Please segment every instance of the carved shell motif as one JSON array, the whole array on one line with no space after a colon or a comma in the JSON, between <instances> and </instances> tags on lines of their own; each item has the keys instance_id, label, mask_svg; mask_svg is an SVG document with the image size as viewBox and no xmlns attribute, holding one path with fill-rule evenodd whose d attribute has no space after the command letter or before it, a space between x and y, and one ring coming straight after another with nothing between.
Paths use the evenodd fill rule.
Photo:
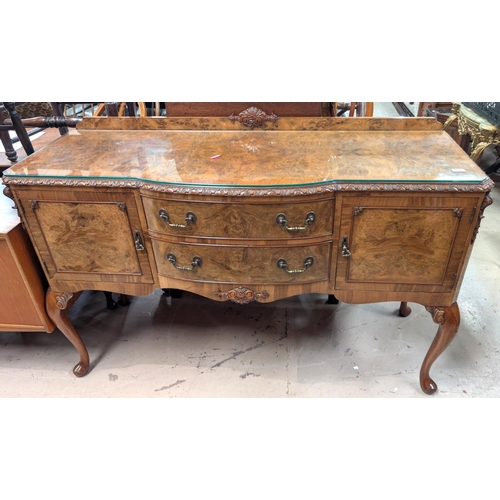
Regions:
<instances>
[{"instance_id":1,"label":"carved shell motif","mask_svg":"<svg viewBox=\"0 0 500 500\"><path fill-rule=\"evenodd\" d=\"M220 289L215 292L216 296L224 300L230 300L236 303L241 304L246 304L250 303L259 299L265 299L269 297L269 295L266 291L260 292L255 292L251 290L244 287L239 287L223 293Z\"/></svg>"},{"instance_id":2,"label":"carved shell motif","mask_svg":"<svg viewBox=\"0 0 500 500\"><path fill-rule=\"evenodd\" d=\"M266 121L275 122L280 118L276 114L268 115L263 111L258 108L254 107L250 107L236 116L234 113L228 118L233 124L237 121L248 127L252 129L258 127L262 127Z\"/></svg>"}]
</instances>

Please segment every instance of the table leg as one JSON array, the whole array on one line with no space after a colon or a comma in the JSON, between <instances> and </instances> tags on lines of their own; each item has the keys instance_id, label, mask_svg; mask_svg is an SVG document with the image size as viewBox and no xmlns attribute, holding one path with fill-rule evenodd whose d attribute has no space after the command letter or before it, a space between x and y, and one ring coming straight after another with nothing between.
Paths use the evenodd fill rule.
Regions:
<instances>
[{"instance_id":1,"label":"table leg","mask_svg":"<svg viewBox=\"0 0 500 500\"><path fill-rule=\"evenodd\" d=\"M451 307L426 307L427 311L432 315L433 321L439 325L438 331L423 362L420 373L420 384L422 389L425 393L430 395L436 392L437 388L437 384L430 378L429 373L431 367L436 360L444 351L453 340L458 330L460 323L460 311L456 302Z\"/></svg>"},{"instance_id":2,"label":"table leg","mask_svg":"<svg viewBox=\"0 0 500 500\"><path fill-rule=\"evenodd\" d=\"M484 151L491 143L487 142L479 142L479 143L473 146L470 156L472 160L478 164L481 158Z\"/></svg>"},{"instance_id":3,"label":"table leg","mask_svg":"<svg viewBox=\"0 0 500 500\"><path fill-rule=\"evenodd\" d=\"M82 292L78 292L74 294L66 292L56 292L49 288L46 295L46 307L48 315L60 331L64 334L77 350L80 356L80 362L74 367L73 372L77 377L82 377L89 371L89 357L88 352L84 344L68 317L68 311Z\"/></svg>"},{"instance_id":4,"label":"table leg","mask_svg":"<svg viewBox=\"0 0 500 500\"><path fill-rule=\"evenodd\" d=\"M331 294L328 295L327 304L339 304L339 300L337 299L335 295Z\"/></svg>"},{"instance_id":5,"label":"table leg","mask_svg":"<svg viewBox=\"0 0 500 500\"><path fill-rule=\"evenodd\" d=\"M409 307L407 302L401 302L399 311L399 315L403 317L406 317L410 315L412 311L413 310Z\"/></svg>"}]
</instances>

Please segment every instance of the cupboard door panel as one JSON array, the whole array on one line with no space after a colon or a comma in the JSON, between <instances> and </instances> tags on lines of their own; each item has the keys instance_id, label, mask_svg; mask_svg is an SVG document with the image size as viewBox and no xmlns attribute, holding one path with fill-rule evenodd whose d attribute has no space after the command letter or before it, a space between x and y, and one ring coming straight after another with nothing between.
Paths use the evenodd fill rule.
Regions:
<instances>
[{"instance_id":1,"label":"cupboard door panel","mask_svg":"<svg viewBox=\"0 0 500 500\"><path fill-rule=\"evenodd\" d=\"M141 270L137 254L131 234L131 230L126 212L115 203L80 203L38 202L38 207L35 211L36 217L50 250L56 273L76 272L83 273L140 274Z\"/></svg>"},{"instance_id":2,"label":"cupboard door panel","mask_svg":"<svg viewBox=\"0 0 500 500\"><path fill-rule=\"evenodd\" d=\"M450 243L455 242L459 221L451 209L445 210L384 209L368 208L355 218L351 239L351 251L353 255L349 262L348 281L384 281L392 283L442 283L448 265L451 247Z\"/></svg>"},{"instance_id":3,"label":"cupboard door panel","mask_svg":"<svg viewBox=\"0 0 500 500\"><path fill-rule=\"evenodd\" d=\"M152 283L153 279L145 246L134 196L130 193L118 193L111 195L107 193L101 193L97 196L77 192L58 194L51 192L37 192L34 196L21 199L31 232L43 264L50 279L61 280L92 281L109 281L120 280L130 283ZM140 244L135 243L138 238Z\"/></svg>"},{"instance_id":4,"label":"cupboard door panel","mask_svg":"<svg viewBox=\"0 0 500 500\"><path fill-rule=\"evenodd\" d=\"M477 201L475 197L466 198L450 196L434 198L400 198L396 201L382 198L347 199L342 207L341 245L348 248L350 256L339 255L336 284L338 288L352 289L390 290L451 291L456 279L464 250L466 246Z\"/></svg>"}]
</instances>

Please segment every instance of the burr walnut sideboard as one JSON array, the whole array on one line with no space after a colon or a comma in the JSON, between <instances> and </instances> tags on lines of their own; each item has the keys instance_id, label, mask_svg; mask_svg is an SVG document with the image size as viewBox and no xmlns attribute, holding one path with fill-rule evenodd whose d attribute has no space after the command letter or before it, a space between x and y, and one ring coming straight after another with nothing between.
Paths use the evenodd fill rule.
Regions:
<instances>
[{"instance_id":1,"label":"burr walnut sideboard","mask_svg":"<svg viewBox=\"0 0 500 500\"><path fill-rule=\"evenodd\" d=\"M457 299L484 209L492 202L489 194L493 183L433 119L323 118L278 118L252 109L241 117L217 118L85 118L74 131L4 172L5 192L14 199L50 284L45 304L51 320L75 346L81 358L73 370L76 376L86 375L90 366L87 349L68 318L67 311L83 290L105 290L130 295L147 295L157 288L187 290L218 301L268 302L303 293L323 293L347 303L401 301L400 314L409 315L408 301L423 304L439 327L419 373L422 390L430 395L438 389L429 373L433 363L453 339L461 323Z\"/></svg>"}]
</instances>

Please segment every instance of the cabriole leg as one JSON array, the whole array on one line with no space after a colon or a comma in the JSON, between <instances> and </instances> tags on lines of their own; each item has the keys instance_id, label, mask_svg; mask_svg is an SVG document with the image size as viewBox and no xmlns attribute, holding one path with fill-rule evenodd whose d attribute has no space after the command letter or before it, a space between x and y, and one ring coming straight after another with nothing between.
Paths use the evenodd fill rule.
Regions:
<instances>
[{"instance_id":1,"label":"cabriole leg","mask_svg":"<svg viewBox=\"0 0 500 500\"><path fill-rule=\"evenodd\" d=\"M84 344L68 317L68 311L80 295L81 292L73 294L66 292L54 292L49 288L46 295L46 307L48 315L60 331L64 334L77 350L80 356L80 362L74 367L73 372L77 377L82 377L89 371L89 357L88 352Z\"/></svg>"},{"instance_id":2,"label":"cabriole leg","mask_svg":"<svg viewBox=\"0 0 500 500\"><path fill-rule=\"evenodd\" d=\"M438 331L423 362L420 373L420 384L422 389L425 393L430 395L435 393L437 389L437 384L430 378L429 371L435 361L444 351L453 340L458 330L460 323L460 311L456 302L451 307L426 307L427 311L432 315L433 321L439 325Z\"/></svg>"}]
</instances>

